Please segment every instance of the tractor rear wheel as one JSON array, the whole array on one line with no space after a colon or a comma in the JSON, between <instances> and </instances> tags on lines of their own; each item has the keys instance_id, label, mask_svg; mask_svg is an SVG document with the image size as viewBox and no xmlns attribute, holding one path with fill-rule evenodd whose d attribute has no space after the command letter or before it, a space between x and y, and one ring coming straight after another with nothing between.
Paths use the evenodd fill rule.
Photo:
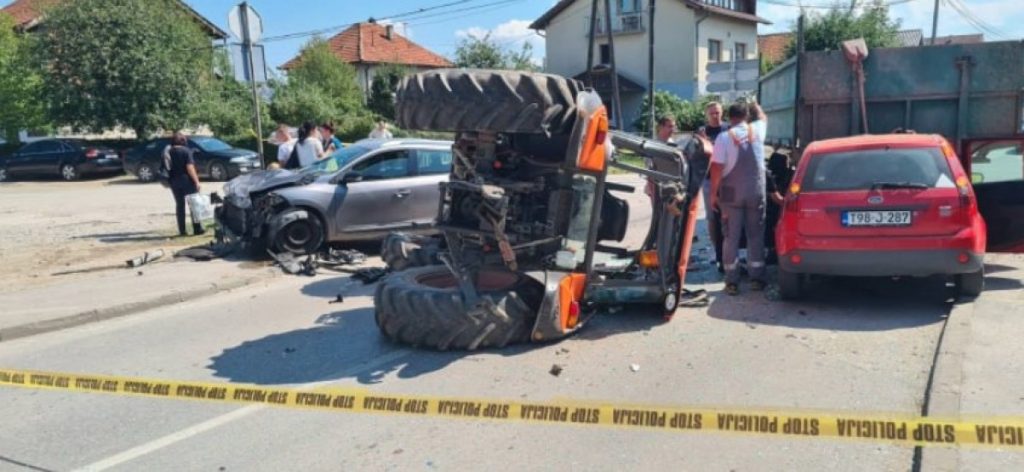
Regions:
<instances>
[{"instance_id":1,"label":"tractor rear wheel","mask_svg":"<svg viewBox=\"0 0 1024 472\"><path fill-rule=\"evenodd\" d=\"M391 274L379 283L374 296L375 320L382 333L393 340L415 346L439 349L474 350L479 348L500 347L529 340L543 292L540 284L519 273L497 270L483 270L478 274L477 289L481 297L491 302L472 314L459 290L457 281L446 266L427 266L409 269Z\"/></svg>"},{"instance_id":2,"label":"tractor rear wheel","mask_svg":"<svg viewBox=\"0 0 1024 472\"><path fill-rule=\"evenodd\" d=\"M382 243L381 257L389 270L394 271L399 271L414 267L418 267L439 264L440 240L427 236L419 236L406 233L395 232L387 235Z\"/></svg>"},{"instance_id":3,"label":"tractor rear wheel","mask_svg":"<svg viewBox=\"0 0 1024 472\"><path fill-rule=\"evenodd\" d=\"M408 129L440 131L494 131L506 133L536 133L555 134L571 132L576 116L576 96L583 89L580 82L555 75L517 71L494 70L439 69L410 75L400 83L396 97L397 122L400 127Z\"/></svg>"}]
</instances>

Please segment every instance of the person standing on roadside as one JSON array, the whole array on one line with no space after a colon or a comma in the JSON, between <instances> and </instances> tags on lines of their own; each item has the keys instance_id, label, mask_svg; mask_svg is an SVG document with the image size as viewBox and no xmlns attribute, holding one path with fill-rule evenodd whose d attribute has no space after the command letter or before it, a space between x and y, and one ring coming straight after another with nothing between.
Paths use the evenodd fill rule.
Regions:
<instances>
[{"instance_id":1,"label":"person standing on roadside","mask_svg":"<svg viewBox=\"0 0 1024 472\"><path fill-rule=\"evenodd\" d=\"M333 123L329 122L326 122L320 125L320 132L322 141L322 145L325 151L325 153L330 154L344 147L340 139L335 136L334 133L335 129Z\"/></svg>"},{"instance_id":2,"label":"person standing on roadside","mask_svg":"<svg viewBox=\"0 0 1024 472\"><path fill-rule=\"evenodd\" d=\"M376 127L370 132L368 137L371 139L392 139L393 137L392 133L388 129L388 125L386 121L382 120L378 122Z\"/></svg>"},{"instance_id":3,"label":"person standing on roadside","mask_svg":"<svg viewBox=\"0 0 1024 472\"><path fill-rule=\"evenodd\" d=\"M200 192L200 184L195 165L192 149L187 146L188 139L181 131L174 133L171 143L164 156L164 164L168 177L168 182L174 196L177 227L179 232L179 236L186 236L185 210L186 196ZM201 224L193 222L193 231L196 236L205 232Z\"/></svg>"},{"instance_id":4,"label":"person standing on roadside","mask_svg":"<svg viewBox=\"0 0 1024 472\"><path fill-rule=\"evenodd\" d=\"M712 242L717 266L719 273L724 273L722 260L723 246L723 238L718 210L711 207L711 176L709 171L702 187L702 192L709 240ZM723 107L719 102L713 101L707 104L705 108L706 124L698 129L697 133L714 144L717 138L723 129Z\"/></svg>"},{"instance_id":5,"label":"person standing on roadside","mask_svg":"<svg viewBox=\"0 0 1024 472\"><path fill-rule=\"evenodd\" d=\"M275 132L274 139L275 143L278 145L277 158L278 163L282 166L286 165L288 160L291 155L297 140L292 137L289 127L285 124L280 124Z\"/></svg>"},{"instance_id":6,"label":"person standing on roadside","mask_svg":"<svg viewBox=\"0 0 1024 472\"><path fill-rule=\"evenodd\" d=\"M720 210L723 235L723 264L725 271L726 293L733 295L738 294L740 277L738 255L741 236L745 232L752 237L747 238L749 272L752 290L763 290L765 286L764 238L765 208L766 203L765 186L764 138L755 131L755 127L746 121L748 113L746 105L738 103L730 106L728 114L730 127L719 135L715 141L711 167L711 206Z\"/></svg>"},{"instance_id":7,"label":"person standing on roadside","mask_svg":"<svg viewBox=\"0 0 1024 472\"><path fill-rule=\"evenodd\" d=\"M288 160L297 159L297 167L304 168L323 158L326 154L318 134L316 126L311 122L306 122L299 128L298 135L298 139L294 146L292 155Z\"/></svg>"}]
</instances>

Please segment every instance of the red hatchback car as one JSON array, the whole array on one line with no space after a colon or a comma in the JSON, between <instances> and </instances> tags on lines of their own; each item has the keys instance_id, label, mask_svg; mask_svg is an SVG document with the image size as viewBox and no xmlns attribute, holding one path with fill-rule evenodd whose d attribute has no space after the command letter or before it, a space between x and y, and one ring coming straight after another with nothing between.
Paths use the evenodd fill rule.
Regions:
<instances>
[{"instance_id":1,"label":"red hatchback car","mask_svg":"<svg viewBox=\"0 0 1024 472\"><path fill-rule=\"evenodd\" d=\"M811 274L855 276L912 276L953 275L960 294L972 296L979 294L984 286L983 257L986 251L986 224L979 212L977 199L970 180L951 145L939 135L894 134L890 135L869 135L813 142L805 150L786 196L782 215L776 230L780 291L783 298L792 299L799 297L806 276Z\"/></svg>"}]
</instances>

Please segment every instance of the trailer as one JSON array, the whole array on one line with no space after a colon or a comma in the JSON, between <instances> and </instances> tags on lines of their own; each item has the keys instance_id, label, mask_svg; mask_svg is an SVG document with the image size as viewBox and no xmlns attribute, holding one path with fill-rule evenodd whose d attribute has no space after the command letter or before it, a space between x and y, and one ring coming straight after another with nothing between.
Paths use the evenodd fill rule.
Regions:
<instances>
[{"instance_id":1,"label":"trailer","mask_svg":"<svg viewBox=\"0 0 1024 472\"><path fill-rule=\"evenodd\" d=\"M970 173L983 215L988 225L988 249L994 252L1024 252L1024 65L1024 42L992 42L974 44L872 49L863 61L863 107L857 73L842 51L816 51L797 54L761 78L758 87L759 101L768 118L766 142L770 145L792 149L796 160L808 143L818 140L863 134L908 132L941 134L953 144L964 167Z\"/></svg>"}]
</instances>

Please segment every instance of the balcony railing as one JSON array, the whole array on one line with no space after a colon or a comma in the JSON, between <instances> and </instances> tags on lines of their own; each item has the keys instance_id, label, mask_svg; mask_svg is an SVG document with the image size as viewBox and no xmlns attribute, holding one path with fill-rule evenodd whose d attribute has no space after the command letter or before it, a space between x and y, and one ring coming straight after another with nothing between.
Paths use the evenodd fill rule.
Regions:
<instances>
[{"instance_id":1,"label":"balcony railing","mask_svg":"<svg viewBox=\"0 0 1024 472\"><path fill-rule=\"evenodd\" d=\"M618 15L613 15L611 19L612 32L615 34L640 33L645 32L646 22L644 16L641 11L637 13ZM602 36L607 34L607 25L603 16L598 16L595 28L595 35ZM590 17L586 17L584 23L584 34L589 34L590 28Z\"/></svg>"}]
</instances>

